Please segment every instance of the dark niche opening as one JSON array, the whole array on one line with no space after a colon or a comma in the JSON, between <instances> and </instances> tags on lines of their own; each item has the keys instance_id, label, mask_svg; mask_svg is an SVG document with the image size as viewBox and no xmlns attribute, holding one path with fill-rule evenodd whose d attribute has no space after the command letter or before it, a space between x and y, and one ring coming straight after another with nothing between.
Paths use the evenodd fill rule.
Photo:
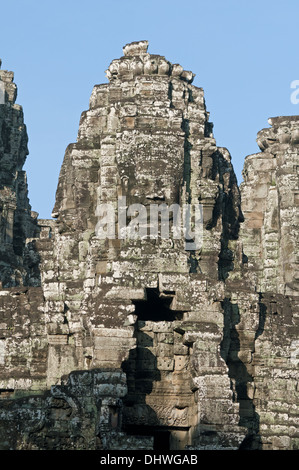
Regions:
<instances>
[{"instance_id":1,"label":"dark niche opening","mask_svg":"<svg viewBox=\"0 0 299 470\"><path fill-rule=\"evenodd\" d=\"M157 452L164 452L170 450L170 431L166 430L161 430L157 429L159 430L154 430L153 434L154 438L153 450Z\"/></svg>"},{"instance_id":2,"label":"dark niche opening","mask_svg":"<svg viewBox=\"0 0 299 470\"><path fill-rule=\"evenodd\" d=\"M9 398L14 394L15 390L13 389L12 389L6 388L8 389L0 389L0 396L1 400L3 398Z\"/></svg>"},{"instance_id":3,"label":"dark niche opening","mask_svg":"<svg viewBox=\"0 0 299 470\"><path fill-rule=\"evenodd\" d=\"M183 317L183 312L171 310L170 307L172 301L175 293L173 292L166 292L160 293L158 288L146 288L146 300L138 301L134 301L135 308L135 312L138 317L138 320L145 321L168 321L181 320Z\"/></svg>"}]
</instances>

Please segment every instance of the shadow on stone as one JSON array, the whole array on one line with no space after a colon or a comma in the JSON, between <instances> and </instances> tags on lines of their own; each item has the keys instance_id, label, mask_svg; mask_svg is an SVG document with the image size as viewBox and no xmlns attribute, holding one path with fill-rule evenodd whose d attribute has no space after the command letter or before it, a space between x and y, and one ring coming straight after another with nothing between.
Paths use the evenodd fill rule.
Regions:
<instances>
[{"instance_id":1,"label":"shadow on stone","mask_svg":"<svg viewBox=\"0 0 299 470\"><path fill-rule=\"evenodd\" d=\"M157 434L159 430L159 421L155 412L146 402L146 397L153 391L153 383L161 379L160 372L157 367L157 358L151 351L153 344L153 339L146 331L142 331L142 327L146 325L146 321L140 320L137 324L135 332L135 336L137 340L136 348L130 351L128 359L122 363L122 370L126 373L127 379L128 392L123 401L124 405L123 412L123 429L127 434L153 436L154 438L154 450L156 450L157 442Z\"/></svg>"},{"instance_id":2,"label":"shadow on stone","mask_svg":"<svg viewBox=\"0 0 299 470\"><path fill-rule=\"evenodd\" d=\"M17 392L14 397L11 392L9 397L0 400L0 450L86 450L113 449L115 444L127 438L120 432L122 399L126 392L126 377L122 370L110 369L94 369L92 370L74 371L63 378L61 384L52 386L50 390L42 392Z\"/></svg>"},{"instance_id":3,"label":"shadow on stone","mask_svg":"<svg viewBox=\"0 0 299 470\"><path fill-rule=\"evenodd\" d=\"M240 315L238 305L230 302L229 299L225 299L222 304L224 312L224 329L223 340L221 344L221 355L228 367L231 386L233 393L233 401L239 403L239 414L240 416L239 425L247 429L247 434L240 446L239 450L260 450L262 447L259 433L260 419L258 414L255 409L253 401L248 395L248 391L247 387L249 383L253 382L253 377L248 371L245 364L241 361L238 355L241 349L239 334L235 326L240 322ZM263 314L260 317L260 329L257 330L261 335L263 326L262 324Z\"/></svg>"}]
</instances>

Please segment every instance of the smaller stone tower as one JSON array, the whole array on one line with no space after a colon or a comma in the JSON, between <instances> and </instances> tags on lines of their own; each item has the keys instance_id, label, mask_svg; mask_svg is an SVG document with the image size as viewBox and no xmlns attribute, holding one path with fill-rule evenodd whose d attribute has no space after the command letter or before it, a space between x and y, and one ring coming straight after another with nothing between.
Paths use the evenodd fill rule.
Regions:
<instances>
[{"instance_id":1,"label":"smaller stone tower","mask_svg":"<svg viewBox=\"0 0 299 470\"><path fill-rule=\"evenodd\" d=\"M34 243L30 241L30 238L36 237L39 231L36 220L38 214L31 211L31 207L29 203L26 174L23 168L28 152L27 144L28 140L26 128L24 123L22 107L15 103L17 94L17 87L13 81L14 73L4 70L0 70L0 281L4 287L22 285L35 285L39 284L38 263L38 257L34 248Z\"/></svg>"}]
</instances>

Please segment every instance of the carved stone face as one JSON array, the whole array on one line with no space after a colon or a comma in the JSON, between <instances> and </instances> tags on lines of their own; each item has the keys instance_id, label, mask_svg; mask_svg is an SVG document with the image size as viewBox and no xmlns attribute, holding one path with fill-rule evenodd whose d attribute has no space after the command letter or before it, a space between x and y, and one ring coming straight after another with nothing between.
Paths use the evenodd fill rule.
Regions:
<instances>
[{"instance_id":1,"label":"carved stone face","mask_svg":"<svg viewBox=\"0 0 299 470\"><path fill-rule=\"evenodd\" d=\"M179 196L181 192L183 177L183 169L184 159L183 150L178 152L178 144L176 136L152 136L148 135L146 141L139 145L135 143L134 148L126 149L129 153L123 152L118 162L118 166L122 184L122 195L126 195L128 204L138 203L147 206L154 203L165 203L170 205L174 203L179 203Z\"/></svg>"}]
</instances>

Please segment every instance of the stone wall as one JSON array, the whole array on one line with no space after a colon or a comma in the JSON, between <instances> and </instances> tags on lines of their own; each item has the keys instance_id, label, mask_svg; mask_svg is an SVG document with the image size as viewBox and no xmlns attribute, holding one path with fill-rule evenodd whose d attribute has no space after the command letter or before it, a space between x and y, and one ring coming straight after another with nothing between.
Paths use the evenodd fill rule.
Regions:
<instances>
[{"instance_id":1,"label":"stone wall","mask_svg":"<svg viewBox=\"0 0 299 470\"><path fill-rule=\"evenodd\" d=\"M149 54L147 40L125 45L123 57L112 61L107 71L108 83L94 86L91 96L89 109L81 114L77 141L67 147L60 174L52 220L29 219L23 245L18 232L12 232L10 244L21 246L20 263L27 277L20 276L0 289L0 447L4 449L281 449L296 449L298 445L298 371L298 305L296 293L296 206L282 188L291 188L295 199L297 181L295 176L297 159L296 118L272 118L274 130L262 132L274 153L263 151L261 155L247 157L244 168L244 180L240 193L227 148L217 148L205 103L203 90L191 84L195 75L161 56ZM134 207L149 210L151 205L197 205L201 205L202 245L192 245L182 237L161 237L163 226L158 224L158 236L124 237L120 227L134 223ZM115 211L112 227L116 234L101 236L104 203ZM282 124L291 137L286 143L275 143L271 132L280 136ZM137 228L149 230L147 211ZM273 192L274 178L279 178L279 191ZM19 207L27 201L24 191ZM31 263L28 259L28 243L31 248ZM282 241L284 233L293 235Z\"/></svg>"},{"instance_id":2,"label":"stone wall","mask_svg":"<svg viewBox=\"0 0 299 470\"><path fill-rule=\"evenodd\" d=\"M297 267L298 257L298 206L296 196L298 192L299 132L299 116L269 118L270 128L264 129L258 133L257 142L261 150L260 153L246 157L243 171L244 181L241 185L242 209L245 220L240 231L244 253L246 253L247 275L254 289L259 292L260 312L260 325L255 339L251 365L253 380L253 401L259 418L263 447L269 449L297 448L298 398L298 275Z\"/></svg>"},{"instance_id":3,"label":"stone wall","mask_svg":"<svg viewBox=\"0 0 299 470\"><path fill-rule=\"evenodd\" d=\"M26 174L23 168L28 151L27 144L28 139L21 106L15 103L17 92L17 88L13 81L14 74L5 70L0 70L0 281L4 287L12 287L21 284L37 286L40 282L38 268L38 256L34 247L34 243L27 239L38 237L38 228L36 220L38 214L31 211L27 193L27 185Z\"/></svg>"},{"instance_id":4,"label":"stone wall","mask_svg":"<svg viewBox=\"0 0 299 470\"><path fill-rule=\"evenodd\" d=\"M284 117L270 118L269 122L272 127L260 131L257 137L257 142L262 151L257 154L246 157L243 174L244 180L241 186L242 196L242 209L245 216L245 222L242 228L242 237L244 249L247 255L250 268L254 273L257 290L264 292L275 292L287 295L298 295L298 241L297 237L298 227L298 155L299 133L299 116L288 116Z\"/></svg>"}]
</instances>

